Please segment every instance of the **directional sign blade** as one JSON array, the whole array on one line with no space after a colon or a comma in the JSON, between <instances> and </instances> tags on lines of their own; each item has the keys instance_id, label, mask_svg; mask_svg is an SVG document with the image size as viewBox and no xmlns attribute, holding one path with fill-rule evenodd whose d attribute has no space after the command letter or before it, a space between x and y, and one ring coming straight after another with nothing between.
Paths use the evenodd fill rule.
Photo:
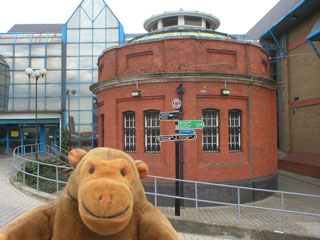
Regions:
<instances>
[{"instance_id":1,"label":"directional sign blade","mask_svg":"<svg viewBox=\"0 0 320 240\"><path fill-rule=\"evenodd\" d=\"M161 112L159 115L159 117L160 121L164 121L177 120L179 117L179 112L177 111L173 111L175 112Z\"/></svg>"},{"instance_id":2,"label":"directional sign blade","mask_svg":"<svg viewBox=\"0 0 320 240\"><path fill-rule=\"evenodd\" d=\"M158 141L160 142L173 141L180 141L189 140L193 140L197 139L197 136L193 134L194 135L182 135L179 134L175 135L163 135L158 137Z\"/></svg>"},{"instance_id":3,"label":"directional sign blade","mask_svg":"<svg viewBox=\"0 0 320 240\"><path fill-rule=\"evenodd\" d=\"M194 135L177 135L178 137L178 141L191 140L196 140L197 138L197 136L193 134Z\"/></svg>"},{"instance_id":4,"label":"directional sign blade","mask_svg":"<svg viewBox=\"0 0 320 240\"><path fill-rule=\"evenodd\" d=\"M161 135L163 136L159 136L158 139L159 142L174 141L176 141L176 135Z\"/></svg>"},{"instance_id":5,"label":"directional sign blade","mask_svg":"<svg viewBox=\"0 0 320 240\"><path fill-rule=\"evenodd\" d=\"M182 135L195 135L195 133L196 135L195 130L179 130L179 134Z\"/></svg>"},{"instance_id":6,"label":"directional sign blade","mask_svg":"<svg viewBox=\"0 0 320 240\"><path fill-rule=\"evenodd\" d=\"M203 121L201 120L182 120L184 121L179 121L178 124L178 129L180 130L197 129L202 129L204 126L205 125Z\"/></svg>"}]
</instances>

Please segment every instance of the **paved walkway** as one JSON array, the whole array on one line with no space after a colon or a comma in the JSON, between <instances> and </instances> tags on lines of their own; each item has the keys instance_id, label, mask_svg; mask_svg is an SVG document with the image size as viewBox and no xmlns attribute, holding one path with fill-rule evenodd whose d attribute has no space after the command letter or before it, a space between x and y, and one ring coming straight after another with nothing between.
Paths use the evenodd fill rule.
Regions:
<instances>
[{"instance_id":1,"label":"paved walkway","mask_svg":"<svg viewBox=\"0 0 320 240\"><path fill-rule=\"evenodd\" d=\"M38 206L45 203L35 198L29 196L19 191L11 185L9 180L9 176L12 171L12 159L8 158L4 159L0 159L0 210L0 230L10 222L25 212ZM191 234L179 233L180 239L183 240L227 240L233 238L221 238L203 235Z\"/></svg>"},{"instance_id":2,"label":"paved walkway","mask_svg":"<svg viewBox=\"0 0 320 240\"><path fill-rule=\"evenodd\" d=\"M9 175L12 170L12 162L10 158L0 159L0 229L29 209L31 209L43 204L40 200L33 198L22 193L12 186L9 181ZM260 229L276 230L281 231L281 213L245 208L241 208L241 222L240 227ZM320 180L286 172L279 171L279 190L286 191L292 191L311 194L320 195ZM302 235L306 235L320 237L320 217L312 217L293 214L285 214L285 232ZM196 221L225 225L231 225L238 226L237 208L233 207L217 207L213 208L201 208L199 212L199 219ZM314 199L285 195L285 209L290 210L301 211L320 214L320 199ZM166 216L179 219L195 221L195 211L191 208L183 208L181 211L181 217L174 217L174 209L170 208L161 208L161 210ZM181 240L224 240L237 239L229 236L221 237L216 237L204 235L180 233L179 234ZM267 199L250 204L266 207L275 208L281 208L281 199L278 193Z\"/></svg>"}]
</instances>

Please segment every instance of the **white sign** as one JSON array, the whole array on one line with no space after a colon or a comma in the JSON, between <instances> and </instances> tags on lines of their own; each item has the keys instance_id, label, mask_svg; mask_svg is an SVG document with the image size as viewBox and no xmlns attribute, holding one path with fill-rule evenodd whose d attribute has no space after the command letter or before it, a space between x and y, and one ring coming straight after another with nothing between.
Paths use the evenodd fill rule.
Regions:
<instances>
[{"instance_id":1,"label":"white sign","mask_svg":"<svg viewBox=\"0 0 320 240\"><path fill-rule=\"evenodd\" d=\"M180 109L182 104L181 100L179 99L174 99L172 102L172 107L175 109Z\"/></svg>"}]
</instances>

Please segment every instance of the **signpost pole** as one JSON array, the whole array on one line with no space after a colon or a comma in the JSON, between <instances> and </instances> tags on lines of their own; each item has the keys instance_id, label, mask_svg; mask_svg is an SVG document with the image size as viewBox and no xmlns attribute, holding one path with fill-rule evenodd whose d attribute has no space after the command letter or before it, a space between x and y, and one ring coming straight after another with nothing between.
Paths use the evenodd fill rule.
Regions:
<instances>
[{"instance_id":1,"label":"signpost pole","mask_svg":"<svg viewBox=\"0 0 320 240\"><path fill-rule=\"evenodd\" d=\"M176 156L175 160L176 166L176 179L179 179L180 179L180 166L179 162L180 158L180 153L179 153L180 148L179 141L175 141L175 150ZM175 198L175 216L180 216L180 199ZM180 182L177 180L176 181L175 187L176 189L176 196L180 196ZM175 121L176 128L175 133L177 134L179 133L178 128L178 121Z\"/></svg>"}]
</instances>

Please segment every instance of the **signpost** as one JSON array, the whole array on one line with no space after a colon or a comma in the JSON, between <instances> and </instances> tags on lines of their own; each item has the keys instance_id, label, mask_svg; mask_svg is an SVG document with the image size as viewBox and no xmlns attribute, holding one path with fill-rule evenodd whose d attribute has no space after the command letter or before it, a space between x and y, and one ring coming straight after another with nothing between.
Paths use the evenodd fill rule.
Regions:
<instances>
[{"instance_id":1,"label":"signpost","mask_svg":"<svg viewBox=\"0 0 320 240\"><path fill-rule=\"evenodd\" d=\"M178 129L180 130L197 129L202 129L204 126L204 122L201 120L183 120L178 122Z\"/></svg>"},{"instance_id":2,"label":"signpost","mask_svg":"<svg viewBox=\"0 0 320 240\"><path fill-rule=\"evenodd\" d=\"M176 110L172 112L161 112L159 115L159 121L175 121L176 128L175 131L176 135L162 135L157 138L159 142L175 141L176 147L176 178L180 180L179 158L180 154L179 148L179 144L186 140L196 140L197 138L196 132L192 129L202 129L204 126L204 122L201 120L179 120L180 116L180 113L178 109L183 105L180 99L174 99L172 102L172 107ZM180 199L175 199L175 215L180 217ZM176 196L180 197L180 182L176 180Z\"/></svg>"},{"instance_id":3,"label":"signpost","mask_svg":"<svg viewBox=\"0 0 320 240\"><path fill-rule=\"evenodd\" d=\"M167 121L178 120L179 118L179 111L176 111L172 112L161 112L159 116L160 121Z\"/></svg>"},{"instance_id":4,"label":"signpost","mask_svg":"<svg viewBox=\"0 0 320 240\"><path fill-rule=\"evenodd\" d=\"M179 134L182 135L196 135L196 134L195 130L179 130Z\"/></svg>"},{"instance_id":5,"label":"signpost","mask_svg":"<svg viewBox=\"0 0 320 240\"><path fill-rule=\"evenodd\" d=\"M163 135L158 137L158 141L160 142L173 141L179 141L190 140L194 140L198 137L194 134L177 134L175 135Z\"/></svg>"}]
</instances>

